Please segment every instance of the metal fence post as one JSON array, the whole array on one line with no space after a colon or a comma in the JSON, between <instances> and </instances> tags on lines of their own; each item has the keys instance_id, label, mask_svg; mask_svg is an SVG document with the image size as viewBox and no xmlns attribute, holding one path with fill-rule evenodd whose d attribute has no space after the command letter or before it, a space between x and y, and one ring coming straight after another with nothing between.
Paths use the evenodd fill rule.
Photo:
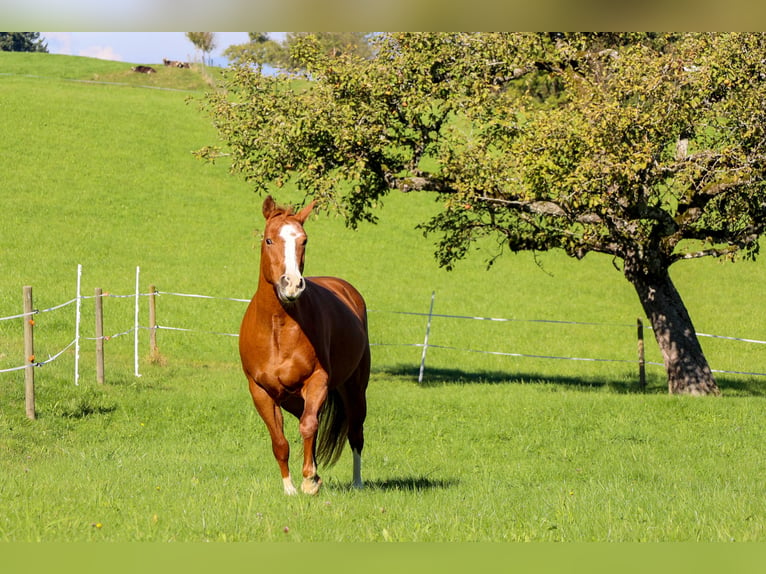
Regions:
<instances>
[{"instance_id":1,"label":"metal fence post","mask_svg":"<svg viewBox=\"0 0 766 574\"><path fill-rule=\"evenodd\" d=\"M418 383L422 383L423 378L424 374L425 363L428 345L428 341L430 332L432 316L433 312L435 295L435 291L432 291L431 301L430 306L426 330L423 346L419 375L418 379Z\"/></svg>"},{"instance_id":2,"label":"metal fence post","mask_svg":"<svg viewBox=\"0 0 766 574\"><path fill-rule=\"evenodd\" d=\"M95 305L95 327L96 349L96 366L97 382L103 384L105 379L104 372L104 340L103 317L103 293L101 288L95 288L95 295L94 299Z\"/></svg>"},{"instance_id":3,"label":"metal fence post","mask_svg":"<svg viewBox=\"0 0 766 574\"><path fill-rule=\"evenodd\" d=\"M34 380L35 376L34 334L34 321L32 318L33 309L32 286L27 286L23 287L24 330L25 374L25 402L26 414L29 419L36 419L35 404L35 393Z\"/></svg>"}]
</instances>

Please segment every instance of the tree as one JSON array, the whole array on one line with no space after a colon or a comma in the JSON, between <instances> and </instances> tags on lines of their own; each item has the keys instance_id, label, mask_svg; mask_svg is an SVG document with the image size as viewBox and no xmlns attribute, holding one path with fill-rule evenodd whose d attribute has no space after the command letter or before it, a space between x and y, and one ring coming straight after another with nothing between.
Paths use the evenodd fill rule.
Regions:
<instances>
[{"instance_id":1,"label":"tree","mask_svg":"<svg viewBox=\"0 0 766 574\"><path fill-rule=\"evenodd\" d=\"M258 32L248 32L250 40L247 44L233 45L224 50L224 55L235 64L249 63L266 64L276 68L294 72L304 68L300 55L293 55L293 50L301 44L305 38L311 36L315 43L314 48L331 57L352 53L368 59L372 54L371 48L368 40L368 33L360 32L305 32L287 33L283 42L277 42L269 38L268 33Z\"/></svg>"},{"instance_id":2,"label":"tree","mask_svg":"<svg viewBox=\"0 0 766 574\"><path fill-rule=\"evenodd\" d=\"M187 32L186 35L193 45L202 52L202 59L204 64L206 55L212 52L216 48L215 39L215 34L212 32Z\"/></svg>"},{"instance_id":3,"label":"tree","mask_svg":"<svg viewBox=\"0 0 766 574\"><path fill-rule=\"evenodd\" d=\"M21 52L48 52L47 43L41 38L39 32L0 32L0 51Z\"/></svg>"},{"instance_id":4,"label":"tree","mask_svg":"<svg viewBox=\"0 0 766 574\"><path fill-rule=\"evenodd\" d=\"M272 64L280 60L282 57L283 48L281 44L270 39L268 33L264 32L248 32L249 39L248 43L231 45L224 50L223 55L234 65L250 62L260 64Z\"/></svg>"},{"instance_id":5,"label":"tree","mask_svg":"<svg viewBox=\"0 0 766 574\"><path fill-rule=\"evenodd\" d=\"M436 192L441 198L442 210L423 226L425 233L438 236L436 258L450 269L480 237L497 238L495 257L510 251L561 249L576 259L595 251L610 255L634 288L651 324L663 356L671 394L720 394L686 308L669 275L671 264L702 257L755 258L766 221L766 133L766 36L759 34L652 34L394 33L377 36L375 57L367 60L350 53L331 59L307 36L293 50L313 82L293 90L287 78L264 77L244 66L231 71L227 93L210 94L206 103L230 152L232 171L240 173L260 191L291 179L301 190L345 215L350 225L375 218L372 208L391 190ZM200 150L201 156L215 157L215 147Z\"/></svg>"}]
</instances>

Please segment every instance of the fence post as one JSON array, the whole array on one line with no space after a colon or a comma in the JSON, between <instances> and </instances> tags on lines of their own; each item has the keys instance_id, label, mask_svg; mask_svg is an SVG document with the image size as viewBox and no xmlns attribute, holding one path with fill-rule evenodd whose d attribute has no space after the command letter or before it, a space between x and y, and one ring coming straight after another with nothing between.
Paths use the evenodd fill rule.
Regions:
<instances>
[{"instance_id":1,"label":"fence post","mask_svg":"<svg viewBox=\"0 0 766 574\"><path fill-rule=\"evenodd\" d=\"M134 373L135 377L141 377L139 370L139 358L138 354L139 348L139 314L140 282L140 267L136 266L135 296L134 330Z\"/></svg>"},{"instance_id":2,"label":"fence post","mask_svg":"<svg viewBox=\"0 0 766 574\"><path fill-rule=\"evenodd\" d=\"M100 385L104 383L104 339L103 316L103 293L101 288L95 288L95 326L96 348L96 367L97 381Z\"/></svg>"},{"instance_id":3,"label":"fence post","mask_svg":"<svg viewBox=\"0 0 766 574\"><path fill-rule=\"evenodd\" d=\"M156 294L157 290L155 285L149 285L149 318L150 340L150 360L153 364L159 360L159 352L157 344L157 338L156 301Z\"/></svg>"},{"instance_id":4,"label":"fence post","mask_svg":"<svg viewBox=\"0 0 766 574\"><path fill-rule=\"evenodd\" d=\"M24 329L25 375L25 402L26 414L29 419L36 419L35 404L35 397L34 380L35 376L34 355L34 321L32 318L33 309L32 286L24 286L23 291Z\"/></svg>"},{"instance_id":5,"label":"fence post","mask_svg":"<svg viewBox=\"0 0 766 574\"><path fill-rule=\"evenodd\" d=\"M435 291L432 291L431 301L430 306L425 337L424 341L419 374L418 381L419 385L422 382L424 374L425 363L428 345L428 342L434 305Z\"/></svg>"},{"instance_id":6,"label":"fence post","mask_svg":"<svg viewBox=\"0 0 766 574\"><path fill-rule=\"evenodd\" d=\"M78 264L77 271L77 282L76 305L75 328L75 343L74 378L74 385L79 386L79 380L80 336L81 308L81 304L82 300L81 295L82 264Z\"/></svg>"},{"instance_id":7,"label":"fence post","mask_svg":"<svg viewBox=\"0 0 766 574\"><path fill-rule=\"evenodd\" d=\"M641 391L645 391L646 386L645 365L644 338L643 321L638 317L637 322L638 352L639 374L639 387Z\"/></svg>"}]
</instances>

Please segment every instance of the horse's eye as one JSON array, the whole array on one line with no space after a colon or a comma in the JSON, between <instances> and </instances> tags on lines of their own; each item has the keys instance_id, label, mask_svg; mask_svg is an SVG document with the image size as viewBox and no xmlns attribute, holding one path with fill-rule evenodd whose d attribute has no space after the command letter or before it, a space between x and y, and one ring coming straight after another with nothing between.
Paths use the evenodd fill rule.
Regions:
<instances>
[{"instance_id":1,"label":"horse's eye","mask_svg":"<svg viewBox=\"0 0 766 574\"><path fill-rule=\"evenodd\" d=\"M266 237L265 242L267 245L271 245L273 243L272 239L268 238L267 239Z\"/></svg>"}]
</instances>

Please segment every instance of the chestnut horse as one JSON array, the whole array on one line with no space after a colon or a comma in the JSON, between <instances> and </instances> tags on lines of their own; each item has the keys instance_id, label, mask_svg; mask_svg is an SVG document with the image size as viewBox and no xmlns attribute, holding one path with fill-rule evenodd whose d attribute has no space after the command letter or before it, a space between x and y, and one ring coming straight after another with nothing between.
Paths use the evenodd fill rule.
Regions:
<instances>
[{"instance_id":1,"label":"chestnut horse","mask_svg":"<svg viewBox=\"0 0 766 574\"><path fill-rule=\"evenodd\" d=\"M347 438L353 453L353 486L361 489L361 454L364 442L363 427L366 415L366 392L370 369L370 355L365 302L357 290L343 279L332 277L302 277L307 237L303 225L313 209L314 201L295 214L292 208L277 206L269 195L264 201L262 209L266 222L261 247L259 284L242 321L239 340L240 357L255 406L270 432L273 452L280 469L286 494L296 494L288 466L289 444L284 435L282 408L298 418L304 451L302 491L313 495L319 491L321 480L317 474L317 463L332 465L338 460Z\"/></svg>"}]
</instances>

